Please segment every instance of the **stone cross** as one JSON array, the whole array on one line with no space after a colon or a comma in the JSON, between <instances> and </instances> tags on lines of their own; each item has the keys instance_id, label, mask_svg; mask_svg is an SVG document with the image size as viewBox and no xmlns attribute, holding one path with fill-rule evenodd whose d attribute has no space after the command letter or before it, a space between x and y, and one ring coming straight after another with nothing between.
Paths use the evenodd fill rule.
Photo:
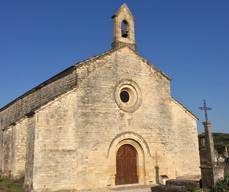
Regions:
<instances>
[{"instance_id":1,"label":"stone cross","mask_svg":"<svg viewBox=\"0 0 229 192\"><path fill-rule=\"evenodd\" d=\"M203 107L199 107L199 109L204 111L205 117L205 121L208 122L208 110L211 110L213 108L207 107L206 101L204 98L203 103Z\"/></svg>"}]
</instances>

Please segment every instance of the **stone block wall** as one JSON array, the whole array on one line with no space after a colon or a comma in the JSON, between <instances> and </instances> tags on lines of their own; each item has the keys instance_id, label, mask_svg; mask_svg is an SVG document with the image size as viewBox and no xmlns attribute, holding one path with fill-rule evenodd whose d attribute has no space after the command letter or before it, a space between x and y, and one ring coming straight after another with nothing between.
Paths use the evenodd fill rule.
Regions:
<instances>
[{"instance_id":1,"label":"stone block wall","mask_svg":"<svg viewBox=\"0 0 229 192\"><path fill-rule=\"evenodd\" d=\"M124 4L125 5L122 5L117 13L112 17L113 19L113 37L112 48L119 48L125 45L125 46L129 46L130 48L135 49L135 31L134 22L134 18L130 11L128 7ZM125 20L128 30L128 38L123 38L122 35L121 29L122 23Z\"/></svg>"},{"instance_id":2,"label":"stone block wall","mask_svg":"<svg viewBox=\"0 0 229 192\"><path fill-rule=\"evenodd\" d=\"M13 130L11 126L10 128L6 129L4 133L3 134L3 145L2 164L2 172L4 176L10 177L12 169L11 168L12 163L13 147L13 139L12 141L13 135Z\"/></svg>"},{"instance_id":3,"label":"stone block wall","mask_svg":"<svg viewBox=\"0 0 229 192\"><path fill-rule=\"evenodd\" d=\"M173 113L173 128L175 132L174 139L173 137L174 143L174 158L176 162L175 164L176 168L176 176L178 177L187 176L185 177L196 176L200 175L200 161L198 149L199 149L198 139L197 126L196 121L197 119L193 116L180 104L175 100L173 98L171 101L171 105Z\"/></svg>"},{"instance_id":4,"label":"stone block wall","mask_svg":"<svg viewBox=\"0 0 229 192\"><path fill-rule=\"evenodd\" d=\"M183 172L189 174L198 174L198 147L196 144L197 137L195 119L191 118L183 109L175 106L173 110L171 106L170 86L169 81L165 76L145 62L145 60L136 55L128 48L124 48L110 54L81 66L76 68L78 87L53 100L36 111L34 154L32 187L36 191L40 191L47 190L51 191L58 190L86 190L114 186L115 184L115 164L116 152L120 143L131 142L139 149L139 163L138 172L141 184L151 184L156 182L155 173L155 166L159 166L161 175L168 175L170 179L179 176L183 176L181 171L189 162L189 167ZM115 90L121 81L130 79L140 86L141 96L141 105L136 111L130 112L123 111L116 103ZM183 155L191 155L187 153L192 152L192 162L185 161ZM180 115L178 123L173 121L173 113L176 109L176 114ZM184 153L180 155L174 152L179 152ZM179 162L176 167L173 164ZM183 129L182 133L178 132ZM172 150L176 147L176 151Z\"/></svg>"},{"instance_id":5,"label":"stone block wall","mask_svg":"<svg viewBox=\"0 0 229 192\"><path fill-rule=\"evenodd\" d=\"M170 79L127 47L120 49L88 61L73 68L60 78L60 76L54 77L49 84L40 86L37 90L28 94L22 99L15 102L9 107L0 112L1 120L1 127L5 129L2 137L3 149L4 173L11 174L15 178L25 174L25 187L28 191L32 190L37 192L42 191L87 190L98 188L111 187L115 186L116 164L116 153L121 144L132 144L138 151L138 175L140 184L156 184L155 166L159 168L159 174L174 178L178 176L193 175L199 174L199 163L196 124L196 119L187 111L170 97ZM123 82L125 86L135 86L139 87L136 97L139 101L138 105L132 112L124 110L118 103L119 97L116 93L118 88ZM7 129L5 128L13 121L17 121ZM22 112L17 112L17 109L22 109ZM19 122L18 117L24 117ZM24 107L15 107L20 105Z\"/></svg>"},{"instance_id":6,"label":"stone block wall","mask_svg":"<svg viewBox=\"0 0 229 192\"><path fill-rule=\"evenodd\" d=\"M215 164L214 171L214 178L215 182L216 182L223 179L225 174L225 164L224 163L220 163L216 165Z\"/></svg>"},{"instance_id":7,"label":"stone block wall","mask_svg":"<svg viewBox=\"0 0 229 192\"><path fill-rule=\"evenodd\" d=\"M27 122L27 127L25 127L25 128L27 132L28 137L26 139L27 146L26 150L25 167L25 174L24 187L26 191L32 191L33 189L33 179L34 161L34 149L35 137L35 133L36 129L35 128L36 117L33 113L33 115L29 116Z\"/></svg>"},{"instance_id":8,"label":"stone block wall","mask_svg":"<svg viewBox=\"0 0 229 192\"><path fill-rule=\"evenodd\" d=\"M229 175L229 159L228 157L225 161L225 170L224 168L225 175Z\"/></svg>"},{"instance_id":9,"label":"stone block wall","mask_svg":"<svg viewBox=\"0 0 229 192\"><path fill-rule=\"evenodd\" d=\"M72 66L64 71L41 84L10 103L4 107L0 109L0 172L17 180L19 177L23 177L25 169L26 143L27 138L26 137L27 128L26 119L24 123L23 120L32 111L36 110L45 104L59 96L75 87L77 83L76 81L75 66Z\"/></svg>"},{"instance_id":10,"label":"stone block wall","mask_svg":"<svg viewBox=\"0 0 229 192\"><path fill-rule=\"evenodd\" d=\"M71 91L63 95L57 99L51 102L36 112L35 118L34 149L33 164L33 168L28 175L32 175L33 180L29 182L33 184L32 188L36 191L42 191L46 190L50 191L57 190L75 189L77 184L77 179L76 175L77 171L77 167L81 162L78 161L77 156L78 154L76 146L76 139L78 139L77 131L77 120L72 110L72 109L77 107L76 103L75 91ZM28 162L28 166L30 166L30 162Z\"/></svg>"},{"instance_id":11,"label":"stone block wall","mask_svg":"<svg viewBox=\"0 0 229 192\"><path fill-rule=\"evenodd\" d=\"M13 127L14 135L13 141L14 145L14 152L13 150L14 157L12 167L12 171L11 176L13 179L17 179L24 178L25 174L25 162L26 158L27 136L27 118L24 118Z\"/></svg>"},{"instance_id":12,"label":"stone block wall","mask_svg":"<svg viewBox=\"0 0 229 192\"><path fill-rule=\"evenodd\" d=\"M1 170L2 174L13 179L19 179L24 177L25 169L25 157L27 144L26 143L27 129L26 131L27 123L26 118L21 120L16 124L12 125L6 129L2 132L2 140L3 144L2 146L1 163Z\"/></svg>"}]
</instances>

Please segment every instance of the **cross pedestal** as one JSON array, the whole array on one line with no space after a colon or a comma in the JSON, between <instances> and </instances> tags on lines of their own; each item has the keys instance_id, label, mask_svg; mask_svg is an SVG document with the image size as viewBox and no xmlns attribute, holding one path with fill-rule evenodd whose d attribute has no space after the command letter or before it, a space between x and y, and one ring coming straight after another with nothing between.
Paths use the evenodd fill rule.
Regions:
<instances>
[{"instance_id":1,"label":"cross pedestal","mask_svg":"<svg viewBox=\"0 0 229 192\"><path fill-rule=\"evenodd\" d=\"M204 135L205 136L200 139L204 139L204 143L203 140L201 143L200 150L201 164L200 169L201 167L202 186L204 192L214 192L215 180L214 174L215 175L214 150L214 145L211 127L211 123L208 121L203 122L203 123L205 131Z\"/></svg>"}]
</instances>

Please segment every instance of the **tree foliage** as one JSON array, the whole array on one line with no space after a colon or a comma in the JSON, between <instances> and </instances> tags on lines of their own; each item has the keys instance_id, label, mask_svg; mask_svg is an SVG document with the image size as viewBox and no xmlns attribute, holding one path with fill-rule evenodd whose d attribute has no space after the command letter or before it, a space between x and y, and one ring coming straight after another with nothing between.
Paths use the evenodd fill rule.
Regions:
<instances>
[{"instance_id":1,"label":"tree foliage","mask_svg":"<svg viewBox=\"0 0 229 192\"><path fill-rule=\"evenodd\" d=\"M225 146L229 147L229 134L223 133L213 133L213 137L216 151L222 156L224 156L225 148Z\"/></svg>"}]
</instances>

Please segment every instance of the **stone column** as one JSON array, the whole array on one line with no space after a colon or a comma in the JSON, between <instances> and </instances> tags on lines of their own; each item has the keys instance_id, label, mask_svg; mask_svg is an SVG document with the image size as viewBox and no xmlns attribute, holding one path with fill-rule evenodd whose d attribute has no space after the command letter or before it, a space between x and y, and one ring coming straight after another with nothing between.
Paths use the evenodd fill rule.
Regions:
<instances>
[{"instance_id":1,"label":"stone column","mask_svg":"<svg viewBox=\"0 0 229 192\"><path fill-rule=\"evenodd\" d=\"M225 146L225 158L229 158L229 147Z\"/></svg>"},{"instance_id":2,"label":"stone column","mask_svg":"<svg viewBox=\"0 0 229 192\"><path fill-rule=\"evenodd\" d=\"M214 159L214 143L212 134L211 123L208 121L203 122L205 133L204 137L205 141L201 143L204 146L200 146L201 165L201 169L202 183L202 187L204 192L213 192L214 190L215 183L214 174L215 176L214 170L215 164Z\"/></svg>"},{"instance_id":3,"label":"stone column","mask_svg":"<svg viewBox=\"0 0 229 192\"><path fill-rule=\"evenodd\" d=\"M25 171L24 188L25 191L28 192L33 190L33 183L34 159L34 152L35 134L35 127L36 119L35 112L31 112L26 115L28 119L27 124L27 131L26 148L26 154Z\"/></svg>"}]
</instances>

